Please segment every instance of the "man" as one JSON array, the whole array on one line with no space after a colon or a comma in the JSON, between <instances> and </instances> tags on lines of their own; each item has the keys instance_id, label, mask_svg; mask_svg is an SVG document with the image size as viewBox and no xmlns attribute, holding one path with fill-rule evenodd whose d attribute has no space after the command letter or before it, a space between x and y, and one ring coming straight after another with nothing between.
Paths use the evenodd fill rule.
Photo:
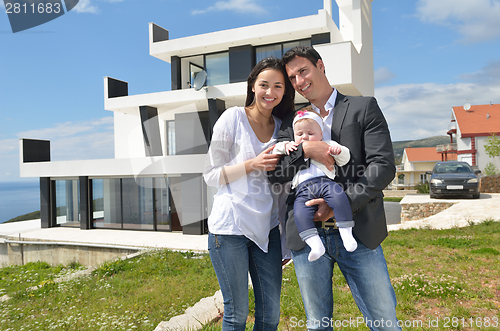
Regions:
<instances>
[{"instance_id":1,"label":"man","mask_svg":"<svg viewBox=\"0 0 500 331\"><path fill-rule=\"evenodd\" d=\"M299 237L290 203L286 228L287 247L291 249L295 268L308 320L308 330L332 330L333 299L332 282L334 264L337 263L345 278L367 325L373 330L400 330L395 312L396 298L390 280L384 255L380 245L387 235L382 191L395 176L395 164L389 130L384 117L374 97L359 97L345 96L331 87L325 74L325 66L319 54L311 47L298 46L287 51L283 57L289 79L297 92L309 100L322 117L324 122L323 139L335 141L349 148L352 157L346 166L339 167L337 181L344 189L350 202L355 225L352 231L359 247L353 252L347 252L342 244L338 230L335 225L332 212L322 199L315 199L307 203L320 205L315 220L329 222L315 222L327 252L314 262L307 261L310 248ZM309 166L309 157L333 169L333 158L327 154L328 146L325 142L306 141L299 145L296 151L282 157L275 171L268 173L272 182L287 182L303 167ZM292 114L283 119L279 141L293 140Z\"/></svg>"}]
</instances>

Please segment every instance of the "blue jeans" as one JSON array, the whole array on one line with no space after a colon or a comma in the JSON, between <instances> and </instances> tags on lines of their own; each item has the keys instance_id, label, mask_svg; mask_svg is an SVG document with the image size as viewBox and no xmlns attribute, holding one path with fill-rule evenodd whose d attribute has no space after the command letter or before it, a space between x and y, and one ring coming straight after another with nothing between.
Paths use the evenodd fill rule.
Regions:
<instances>
[{"instance_id":1,"label":"blue jeans","mask_svg":"<svg viewBox=\"0 0 500 331\"><path fill-rule=\"evenodd\" d=\"M249 307L248 288L248 272L252 280L255 300L255 318L254 331L266 330L276 330L279 323L280 311L280 299L282 272L281 263L281 245L279 228L276 227L270 231L268 253L264 253L256 244L244 236L240 235L217 235L210 233L208 240L208 247L211 260L219 282L224 301L224 313L222 327L222 331L245 330Z\"/></svg>"},{"instance_id":2,"label":"blue jeans","mask_svg":"<svg viewBox=\"0 0 500 331\"><path fill-rule=\"evenodd\" d=\"M300 236L304 240L317 233L313 219L315 214L318 209L318 205L306 206L305 203L312 199L323 198L329 207L334 211L337 227L352 227L355 225L353 220L351 207L347 196L341 186L328 177L323 176L309 179L299 184L295 190L294 211L295 222Z\"/></svg>"},{"instance_id":3,"label":"blue jeans","mask_svg":"<svg viewBox=\"0 0 500 331\"><path fill-rule=\"evenodd\" d=\"M400 330L396 316L396 297L390 280L384 255L381 246L371 250L358 241L358 248L353 252L347 252L342 243L338 230L317 228L327 252L317 260L312 262L308 261L308 255L311 249L307 245L299 251L292 251L292 256L299 285L308 321L308 330L332 330L335 323L335 317L332 321L333 309L332 281L334 264L337 263L349 286L354 299L370 330ZM360 321L360 325L364 322Z\"/></svg>"}]
</instances>

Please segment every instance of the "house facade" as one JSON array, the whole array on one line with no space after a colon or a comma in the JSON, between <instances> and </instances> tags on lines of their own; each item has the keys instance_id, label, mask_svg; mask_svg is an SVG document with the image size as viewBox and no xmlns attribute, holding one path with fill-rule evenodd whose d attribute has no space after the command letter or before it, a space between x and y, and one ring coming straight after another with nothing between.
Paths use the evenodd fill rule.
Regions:
<instances>
[{"instance_id":1,"label":"house facade","mask_svg":"<svg viewBox=\"0 0 500 331\"><path fill-rule=\"evenodd\" d=\"M135 95L128 95L128 82L109 77L104 77L104 99L105 109L114 113L114 145L115 155L114 159L52 162L50 158L50 141L20 139L20 177L40 177L40 186L42 227L69 226L84 229L122 229L160 231L182 231L186 234L202 234L206 232L206 223L216 190L205 185L202 175L213 126L222 112L229 107L244 105L246 94L246 79L254 65L261 59L268 56L281 57L286 50L297 45L312 45L322 56L330 83L343 93L353 95L374 95L371 0L337 0L340 29L332 19L332 0L324 0L324 6L314 15L169 40L169 31L153 23L149 24L149 54L171 65L171 91ZM305 99L297 94L296 103L306 103ZM200 80L198 75L206 75L206 79Z\"/></svg>"},{"instance_id":2,"label":"house facade","mask_svg":"<svg viewBox=\"0 0 500 331\"><path fill-rule=\"evenodd\" d=\"M393 189L399 189L410 190L414 189L415 185L427 182L427 177L426 172L431 171L436 163L442 161L442 153L438 152L436 147L409 147L404 149L402 160L402 164L397 166L396 175L391 185ZM447 160L456 160L456 154L450 154Z\"/></svg>"},{"instance_id":3,"label":"house facade","mask_svg":"<svg viewBox=\"0 0 500 331\"><path fill-rule=\"evenodd\" d=\"M485 167L488 163L493 161L486 153L484 148L487 138L493 134L500 136L500 104L473 105L467 104L462 107L453 107L452 112L451 121L448 133L453 141L457 144L451 144L447 146L443 146L441 154L456 154L456 160L466 162L473 167L483 171Z\"/></svg>"}]
</instances>

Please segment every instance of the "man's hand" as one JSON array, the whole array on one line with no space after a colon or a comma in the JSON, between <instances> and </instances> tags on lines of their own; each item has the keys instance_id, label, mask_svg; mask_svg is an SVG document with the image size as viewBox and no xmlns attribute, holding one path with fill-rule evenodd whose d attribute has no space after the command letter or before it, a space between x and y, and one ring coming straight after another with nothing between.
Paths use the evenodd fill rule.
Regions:
<instances>
[{"instance_id":1,"label":"man's hand","mask_svg":"<svg viewBox=\"0 0 500 331\"><path fill-rule=\"evenodd\" d=\"M327 204L322 197L317 199L313 199L306 202L305 205L308 206L318 205L318 209L314 216L314 221L319 221L324 222L333 217L334 215L333 211Z\"/></svg>"},{"instance_id":2,"label":"man's hand","mask_svg":"<svg viewBox=\"0 0 500 331\"><path fill-rule=\"evenodd\" d=\"M303 145L304 158L311 158L323 164L327 169L331 171L333 170L335 161L331 155L329 154L330 146L326 143L322 141L304 141L302 147Z\"/></svg>"}]
</instances>

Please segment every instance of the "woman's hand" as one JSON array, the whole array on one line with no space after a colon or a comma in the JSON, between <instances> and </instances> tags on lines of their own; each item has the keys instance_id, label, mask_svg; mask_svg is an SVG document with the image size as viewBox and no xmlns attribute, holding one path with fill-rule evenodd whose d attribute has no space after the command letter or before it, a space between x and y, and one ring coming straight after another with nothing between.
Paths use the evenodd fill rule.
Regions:
<instances>
[{"instance_id":1,"label":"woman's hand","mask_svg":"<svg viewBox=\"0 0 500 331\"><path fill-rule=\"evenodd\" d=\"M275 169L278 161L282 155L276 154L268 154L274 149L274 145L267 148L256 157L247 161L249 169L247 169L247 173L255 170L270 171Z\"/></svg>"},{"instance_id":2,"label":"woman's hand","mask_svg":"<svg viewBox=\"0 0 500 331\"><path fill-rule=\"evenodd\" d=\"M309 206L318 205L318 209L314 216L314 221L319 221L324 222L333 217L334 215L333 211L327 204L322 197L317 199L313 199L306 202L306 206Z\"/></svg>"},{"instance_id":3,"label":"woman's hand","mask_svg":"<svg viewBox=\"0 0 500 331\"><path fill-rule=\"evenodd\" d=\"M277 154L268 154L274 149L274 145L269 147L262 152L254 158L232 165L223 167L220 174L219 183L220 185L224 185L232 182L254 171L258 170L269 171L274 170L281 155Z\"/></svg>"}]
</instances>

